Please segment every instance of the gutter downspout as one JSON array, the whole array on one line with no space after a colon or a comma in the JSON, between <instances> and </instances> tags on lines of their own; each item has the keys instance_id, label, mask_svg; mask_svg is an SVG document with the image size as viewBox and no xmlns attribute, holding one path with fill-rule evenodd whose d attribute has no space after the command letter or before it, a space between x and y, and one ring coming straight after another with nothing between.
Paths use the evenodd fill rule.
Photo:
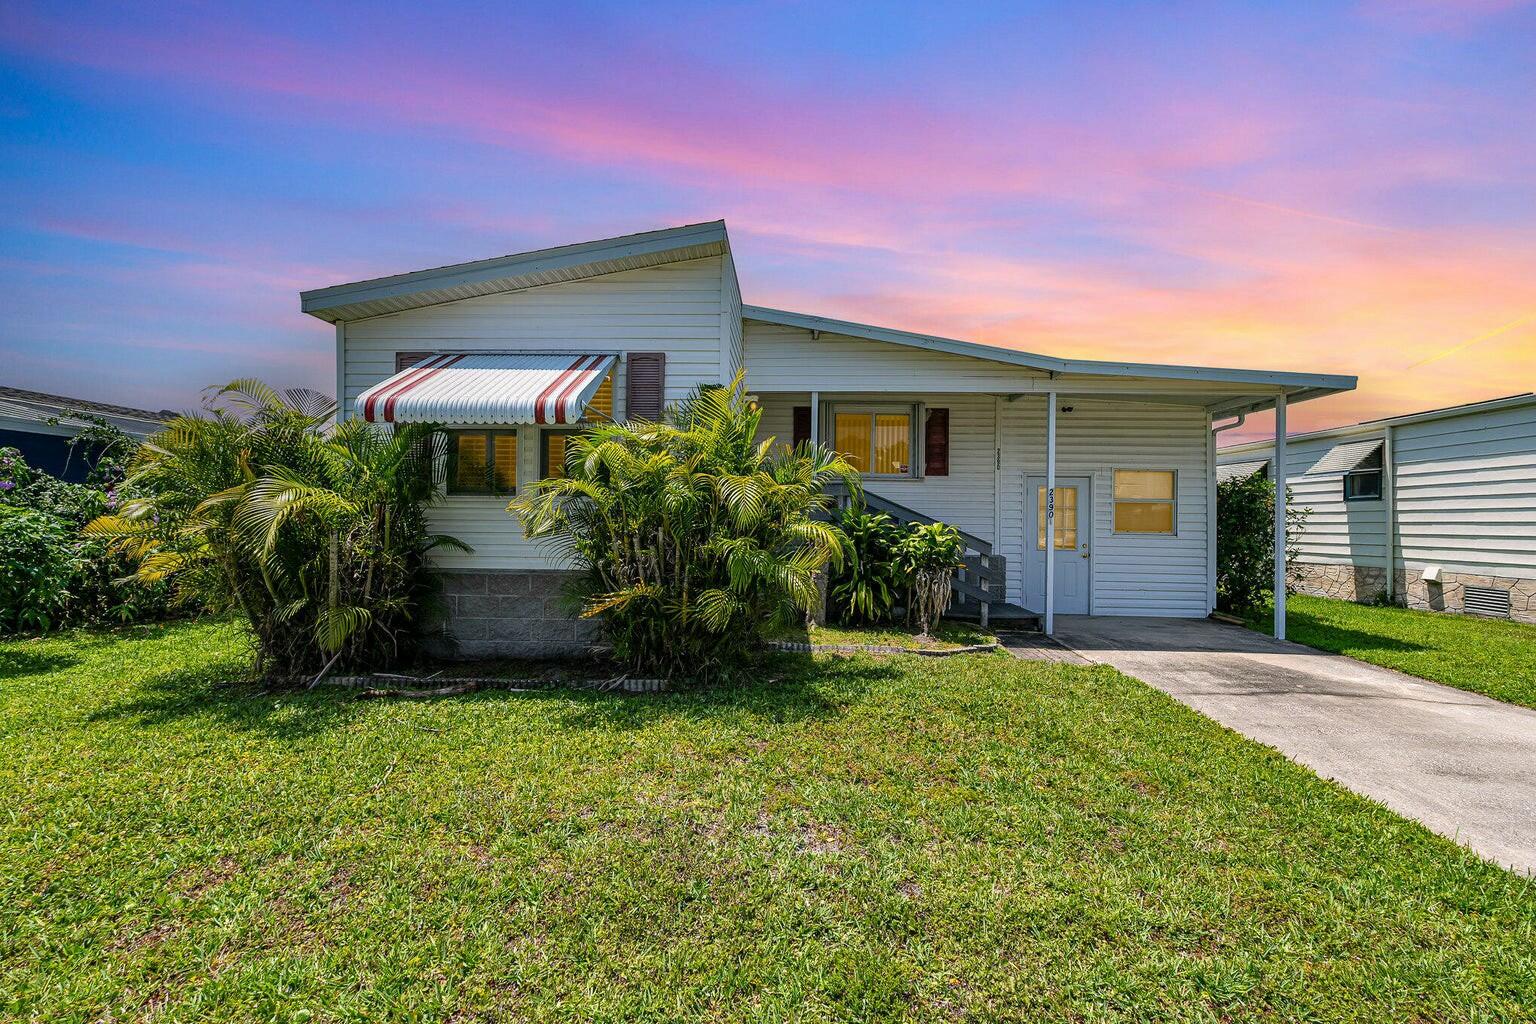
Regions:
<instances>
[{"instance_id":1,"label":"gutter downspout","mask_svg":"<svg viewBox=\"0 0 1536 1024\"><path fill-rule=\"evenodd\" d=\"M1247 413L1238 413L1235 421L1219 426L1212 426L1212 417L1207 414L1207 424L1209 432L1207 458L1208 466L1207 489L1207 518L1208 612L1215 612L1217 602L1217 522L1218 516L1217 501L1216 434L1245 425Z\"/></svg>"}]
</instances>

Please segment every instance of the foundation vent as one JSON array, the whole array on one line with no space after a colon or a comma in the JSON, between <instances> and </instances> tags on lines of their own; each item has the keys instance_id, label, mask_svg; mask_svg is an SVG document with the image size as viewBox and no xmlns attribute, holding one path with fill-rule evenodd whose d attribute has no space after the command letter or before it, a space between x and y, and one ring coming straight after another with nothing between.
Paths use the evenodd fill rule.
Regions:
<instances>
[{"instance_id":1,"label":"foundation vent","mask_svg":"<svg viewBox=\"0 0 1536 1024\"><path fill-rule=\"evenodd\" d=\"M1466 614L1494 617L1509 618L1511 605L1509 592L1502 589L1478 586L1466 586L1463 590L1463 607Z\"/></svg>"}]
</instances>

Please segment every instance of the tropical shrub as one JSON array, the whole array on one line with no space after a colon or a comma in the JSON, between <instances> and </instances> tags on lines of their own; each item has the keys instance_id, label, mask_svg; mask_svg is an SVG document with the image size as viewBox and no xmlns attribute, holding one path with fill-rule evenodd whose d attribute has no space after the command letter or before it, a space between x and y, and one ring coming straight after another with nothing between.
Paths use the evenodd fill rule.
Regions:
<instances>
[{"instance_id":1,"label":"tropical shrub","mask_svg":"<svg viewBox=\"0 0 1536 1024\"><path fill-rule=\"evenodd\" d=\"M140 581L168 584L177 601L210 610L237 610L248 620L255 640L258 671L281 678L332 668L385 667L413 657L418 649L434 587L426 556L435 546L459 542L427 534L426 510L439 497L431 472L439 443L430 425L400 425L388 433L358 419L331 427L332 400L304 389L278 392L256 380L239 380L212 393L200 415L181 416L144 443L129 465L128 484L137 490L116 513L96 519L85 532L107 540L133 561Z\"/></svg>"},{"instance_id":2,"label":"tropical shrub","mask_svg":"<svg viewBox=\"0 0 1536 1024\"><path fill-rule=\"evenodd\" d=\"M1240 613L1271 604L1273 600L1274 559L1274 486L1271 480L1256 473L1220 482L1217 492L1217 605L1226 610ZM1292 559L1310 509L1297 506L1287 489L1286 546L1288 559Z\"/></svg>"},{"instance_id":3,"label":"tropical shrub","mask_svg":"<svg viewBox=\"0 0 1536 1024\"><path fill-rule=\"evenodd\" d=\"M569 440L564 477L545 480L509 505L530 538L541 539L584 570L584 585L577 595L584 616L597 618L617 657L638 673L703 677L725 674L741 653L754 645L764 623L806 613L818 602L817 572L842 560L845 541L837 527L820 519L831 506L823 485L836 478L857 485L852 468L830 449L804 444L792 449L756 438L762 415L745 396L740 375L729 388L702 388L675 410L672 423L600 424Z\"/></svg>"},{"instance_id":4,"label":"tropical shrub","mask_svg":"<svg viewBox=\"0 0 1536 1024\"><path fill-rule=\"evenodd\" d=\"M70 596L68 587L75 568L69 545L71 534L66 524L54 516L9 505L0 506L0 633L46 631L58 625L66 617Z\"/></svg>"},{"instance_id":5,"label":"tropical shrub","mask_svg":"<svg viewBox=\"0 0 1536 1024\"><path fill-rule=\"evenodd\" d=\"M833 612L840 621L853 625L884 623L892 619L906 582L897 561L896 548L902 532L888 514L870 513L855 504L843 509L839 524L848 541L848 553L839 572L830 581L828 591Z\"/></svg>"},{"instance_id":6,"label":"tropical shrub","mask_svg":"<svg viewBox=\"0 0 1536 1024\"><path fill-rule=\"evenodd\" d=\"M121 475L122 459L134 447L131 439L103 422L71 440L72 445L83 439L94 462L87 484L68 483L28 465L16 448L0 449L0 508L20 509L50 518L57 527L38 533L16 522L7 529L24 530L34 539L46 535L55 546L47 553L49 567L68 567L61 579L50 568L37 578L59 581L56 592L41 604L37 597L22 598L25 587L4 588L0 602L0 621L12 623L11 629L44 630L77 623L119 623L163 618L168 611L166 588L138 586L126 579L133 567L105 541L80 535L81 528L97 516L113 510L126 492ZM13 607L9 601L28 600L30 608Z\"/></svg>"},{"instance_id":7,"label":"tropical shrub","mask_svg":"<svg viewBox=\"0 0 1536 1024\"><path fill-rule=\"evenodd\" d=\"M962 563L964 543L958 531L952 526L938 522L929 524L911 524L896 545L897 563L905 577L909 587L908 622L917 626L919 634L926 635L948 607L950 602L954 572Z\"/></svg>"}]
</instances>

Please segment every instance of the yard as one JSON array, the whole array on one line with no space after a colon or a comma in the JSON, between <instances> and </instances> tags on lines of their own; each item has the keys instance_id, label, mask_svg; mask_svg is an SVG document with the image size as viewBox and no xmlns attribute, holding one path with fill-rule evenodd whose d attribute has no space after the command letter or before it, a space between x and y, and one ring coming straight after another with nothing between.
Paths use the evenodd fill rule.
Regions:
<instances>
[{"instance_id":1,"label":"yard","mask_svg":"<svg viewBox=\"0 0 1536 1024\"><path fill-rule=\"evenodd\" d=\"M1371 605L1295 594L1288 598L1287 639L1519 705L1536 708L1536 627L1509 621ZM1265 632L1272 632L1272 621L1257 615L1249 624Z\"/></svg>"},{"instance_id":2,"label":"yard","mask_svg":"<svg viewBox=\"0 0 1536 1024\"><path fill-rule=\"evenodd\" d=\"M913 1019L1528 1020L1536 1004L1536 888L1111 670L1019 662L999 654L946 659L777 657L752 687L629 698L580 692L488 693L432 702L367 703L336 689L276 695L226 683L241 672L242 633L234 625L205 622L0 643L0 1016L29 1020Z\"/></svg>"}]
</instances>

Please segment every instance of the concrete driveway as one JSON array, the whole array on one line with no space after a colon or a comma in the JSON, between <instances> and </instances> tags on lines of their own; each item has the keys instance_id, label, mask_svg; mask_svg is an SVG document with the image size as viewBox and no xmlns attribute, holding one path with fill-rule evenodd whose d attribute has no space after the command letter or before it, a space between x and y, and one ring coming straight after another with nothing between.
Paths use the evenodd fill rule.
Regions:
<instances>
[{"instance_id":1,"label":"concrete driveway","mask_svg":"<svg viewBox=\"0 0 1536 1024\"><path fill-rule=\"evenodd\" d=\"M1465 845L1490 860L1525 873L1536 873L1536 712L1345 658L1208 620L1073 616L1058 618L1056 640L1091 661L1107 663L1158 688L1209 717Z\"/></svg>"}]
</instances>

